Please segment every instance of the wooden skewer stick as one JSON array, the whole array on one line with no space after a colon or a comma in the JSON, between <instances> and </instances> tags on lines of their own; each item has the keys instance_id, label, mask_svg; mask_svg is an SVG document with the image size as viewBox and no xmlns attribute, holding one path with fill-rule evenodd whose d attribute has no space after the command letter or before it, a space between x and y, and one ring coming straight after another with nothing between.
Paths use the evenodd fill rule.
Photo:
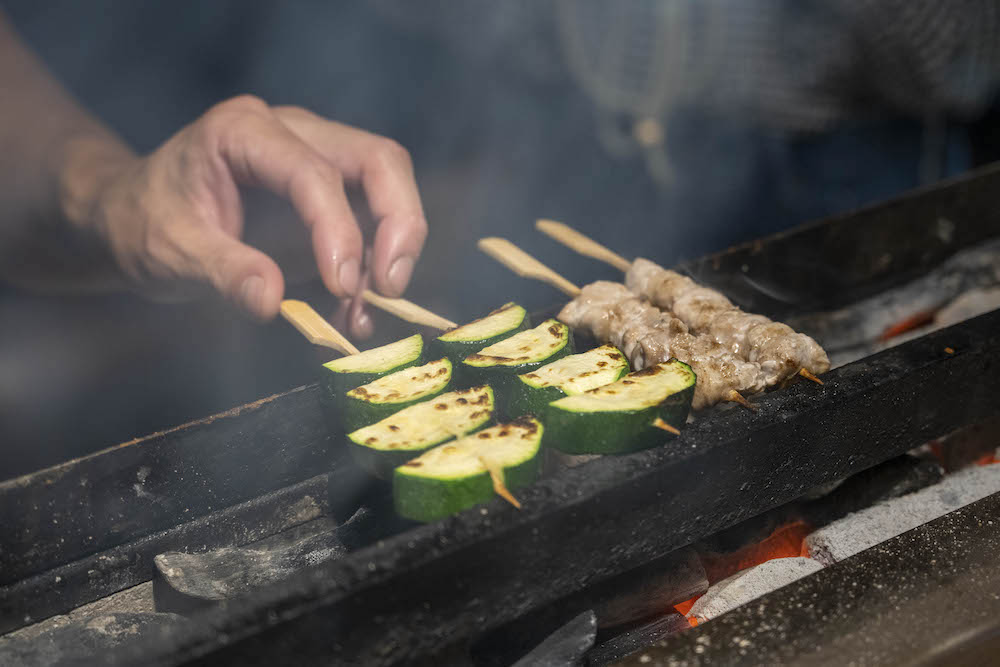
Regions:
<instances>
[{"instance_id":1,"label":"wooden skewer stick","mask_svg":"<svg viewBox=\"0 0 1000 667\"><path fill-rule=\"evenodd\" d=\"M575 285L516 246L508 240L495 237L479 239L478 248L492 257L520 276L539 280L550 284L571 297L575 297L580 294L580 288Z\"/></svg>"},{"instance_id":2,"label":"wooden skewer stick","mask_svg":"<svg viewBox=\"0 0 1000 667\"><path fill-rule=\"evenodd\" d=\"M752 411L757 411L758 407L752 404L736 390L730 390L725 397L726 401L735 402Z\"/></svg>"},{"instance_id":3,"label":"wooden skewer stick","mask_svg":"<svg viewBox=\"0 0 1000 667\"><path fill-rule=\"evenodd\" d=\"M478 459L487 469L492 481L494 491L501 497L518 509L522 508L520 503L505 485L504 476L502 471L499 467L480 456Z\"/></svg>"},{"instance_id":4,"label":"wooden skewer stick","mask_svg":"<svg viewBox=\"0 0 1000 667\"><path fill-rule=\"evenodd\" d=\"M678 429L666 422L662 418L658 417L654 421L652 425L657 428L673 434L679 436L680 432Z\"/></svg>"},{"instance_id":5,"label":"wooden skewer stick","mask_svg":"<svg viewBox=\"0 0 1000 667\"><path fill-rule=\"evenodd\" d=\"M365 301L383 310L404 320L415 324L427 326L444 331L456 328L457 324L425 309L405 299L384 297L369 290L363 290L362 297Z\"/></svg>"},{"instance_id":6,"label":"wooden skewer stick","mask_svg":"<svg viewBox=\"0 0 1000 667\"><path fill-rule=\"evenodd\" d=\"M569 226L563 223L541 219L535 222L537 229L562 244L582 255L588 256L611 265L626 273L631 266L631 262L608 248Z\"/></svg>"},{"instance_id":7,"label":"wooden skewer stick","mask_svg":"<svg viewBox=\"0 0 1000 667\"><path fill-rule=\"evenodd\" d=\"M323 318L308 304L302 301L285 299L280 306L280 311L283 317L287 320L312 343L335 349L346 355L358 354L359 350L354 346L327 321Z\"/></svg>"},{"instance_id":8,"label":"wooden skewer stick","mask_svg":"<svg viewBox=\"0 0 1000 667\"><path fill-rule=\"evenodd\" d=\"M798 372L798 374L805 378L821 385L825 384L821 379L803 367Z\"/></svg>"}]
</instances>

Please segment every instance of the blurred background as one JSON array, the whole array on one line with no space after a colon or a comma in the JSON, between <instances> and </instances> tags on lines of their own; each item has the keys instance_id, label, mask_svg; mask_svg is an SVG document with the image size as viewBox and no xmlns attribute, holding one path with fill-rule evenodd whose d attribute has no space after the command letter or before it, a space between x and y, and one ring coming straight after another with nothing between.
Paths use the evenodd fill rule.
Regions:
<instances>
[{"instance_id":1,"label":"blurred background","mask_svg":"<svg viewBox=\"0 0 1000 667\"><path fill-rule=\"evenodd\" d=\"M578 283L616 277L613 270L579 258L533 231L536 217L567 221L628 257L643 255L668 265L813 219L872 203L996 159L1000 125L994 103L1000 72L1000 7L992 0L636 0L626 3L586 0L282 2L251 1L4 0L1 5L23 37L78 98L141 152L150 151L221 99L250 92L274 104L293 104L401 141L413 157L431 230L408 297L458 322L476 317L511 299L537 310L557 303L559 293L515 277L474 249L481 235L505 235ZM164 306L128 295L72 296L34 295L0 285L0 480L310 382L330 355L312 348L284 321L258 326L220 301ZM285 205L260 193L247 193L247 238L277 258L289 281L288 292L331 314L337 305L314 278L305 232ZM408 333L400 324L376 314L375 345Z\"/></svg>"}]
</instances>

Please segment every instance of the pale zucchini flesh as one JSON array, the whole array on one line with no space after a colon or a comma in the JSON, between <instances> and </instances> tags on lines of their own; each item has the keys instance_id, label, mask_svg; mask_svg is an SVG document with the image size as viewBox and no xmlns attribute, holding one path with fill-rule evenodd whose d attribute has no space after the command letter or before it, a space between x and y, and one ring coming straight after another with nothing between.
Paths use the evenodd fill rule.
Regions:
<instances>
[{"instance_id":1,"label":"pale zucchini flesh","mask_svg":"<svg viewBox=\"0 0 1000 667\"><path fill-rule=\"evenodd\" d=\"M446 343L455 342L474 342L489 339L508 331L514 330L521 326L527 316L525 309L512 301L484 317L451 330L439 336L438 340Z\"/></svg>"},{"instance_id":2,"label":"pale zucchini flesh","mask_svg":"<svg viewBox=\"0 0 1000 667\"><path fill-rule=\"evenodd\" d=\"M569 454L624 454L659 445L671 437L657 426L659 420L677 429L684 427L691 405L697 378L688 365L674 359L625 376L620 381L592 390L553 401L541 410L546 429L546 444Z\"/></svg>"},{"instance_id":3,"label":"pale zucchini flesh","mask_svg":"<svg viewBox=\"0 0 1000 667\"><path fill-rule=\"evenodd\" d=\"M393 497L397 512L404 517L420 521L431 521L493 499L495 492L490 470L501 475L506 489L514 489L534 482L539 476L541 463L540 448L543 431L542 424L535 418L523 418L513 422L489 428L449 443L438 446L396 468L393 475Z\"/></svg>"},{"instance_id":4,"label":"pale zucchini flesh","mask_svg":"<svg viewBox=\"0 0 1000 667\"><path fill-rule=\"evenodd\" d=\"M452 364L449 359L444 358L419 366L412 366L383 376L366 384L348 391L345 395L341 412L345 430L352 431L377 422L407 407L440 394L452 388Z\"/></svg>"},{"instance_id":5,"label":"pale zucchini flesh","mask_svg":"<svg viewBox=\"0 0 1000 667\"><path fill-rule=\"evenodd\" d=\"M393 468L427 449L475 430L487 423L492 418L494 401L492 389L486 385L445 393L403 409L378 422L352 432L348 434L352 452L359 464L380 477Z\"/></svg>"},{"instance_id":6,"label":"pale zucchini flesh","mask_svg":"<svg viewBox=\"0 0 1000 667\"><path fill-rule=\"evenodd\" d=\"M421 355L423 348L422 338L418 333L407 338L382 346L344 357L339 358L325 364L325 368L336 373L380 373L392 370L404 364L417 360Z\"/></svg>"},{"instance_id":7,"label":"pale zucchini flesh","mask_svg":"<svg viewBox=\"0 0 1000 667\"><path fill-rule=\"evenodd\" d=\"M545 361L568 346L570 333L566 325L554 319L549 319L536 327L513 335L468 356L463 363L473 368L506 367L520 366Z\"/></svg>"},{"instance_id":8,"label":"pale zucchini flesh","mask_svg":"<svg viewBox=\"0 0 1000 667\"><path fill-rule=\"evenodd\" d=\"M390 374L349 391L346 395L350 398L374 404L405 403L420 399L436 392L448 384L451 378L452 365L448 359L444 358L419 366L410 367Z\"/></svg>"},{"instance_id":9,"label":"pale zucchini flesh","mask_svg":"<svg viewBox=\"0 0 1000 667\"><path fill-rule=\"evenodd\" d=\"M616 381L628 370L628 362L624 355L613 345L605 345L589 351L564 357L533 371L519 376L524 384L532 388L556 387L568 395L580 394Z\"/></svg>"},{"instance_id":10,"label":"pale zucchini flesh","mask_svg":"<svg viewBox=\"0 0 1000 667\"><path fill-rule=\"evenodd\" d=\"M628 375L618 382L600 387L580 394L568 396L553 403L554 408L574 412L616 412L641 410L658 405L672 394L683 391L694 384L694 373L687 364L667 362Z\"/></svg>"}]
</instances>

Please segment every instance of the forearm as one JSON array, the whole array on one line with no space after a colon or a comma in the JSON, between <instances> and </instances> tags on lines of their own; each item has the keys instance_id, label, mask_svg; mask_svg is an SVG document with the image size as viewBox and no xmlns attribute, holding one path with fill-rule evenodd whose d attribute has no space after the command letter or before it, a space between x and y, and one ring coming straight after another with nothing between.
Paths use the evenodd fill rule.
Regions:
<instances>
[{"instance_id":1,"label":"forearm","mask_svg":"<svg viewBox=\"0 0 1000 667\"><path fill-rule=\"evenodd\" d=\"M105 246L90 227L91 208L99 190L114 171L133 159L131 151L109 130L74 101L16 35L5 16L0 12L0 143L0 279L35 288L75 287L79 289L108 288L121 282Z\"/></svg>"}]
</instances>

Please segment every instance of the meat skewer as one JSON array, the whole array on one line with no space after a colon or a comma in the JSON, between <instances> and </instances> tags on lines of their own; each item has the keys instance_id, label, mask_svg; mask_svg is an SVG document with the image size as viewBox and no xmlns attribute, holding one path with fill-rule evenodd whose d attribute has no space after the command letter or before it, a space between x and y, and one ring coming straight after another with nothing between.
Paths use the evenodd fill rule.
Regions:
<instances>
[{"instance_id":1,"label":"meat skewer","mask_svg":"<svg viewBox=\"0 0 1000 667\"><path fill-rule=\"evenodd\" d=\"M637 298L624 284L599 281L580 289L509 242L502 239L484 239L479 242L480 248L517 273L542 280L575 297L560 312L559 319L573 327L589 330L599 342L610 342L623 351L637 371L675 357L690 365L698 376L692 408L700 409L725 400L738 402L752 408L740 392L756 393L764 389L759 365L736 357L723 346L707 337L690 334L682 321Z\"/></svg>"},{"instance_id":2,"label":"meat skewer","mask_svg":"<svg viewBox=\"0 0 1000 667\"><path fill-rule=\"evenodd\" d=\"M818 383L823 383L816 375L829 370L830 364L825 351L809 336L796 332L790 327L760 315L745 313L717 291L701 286L686 276L663 268L651 261L639 258L630 263L615 253L564 224L541 219L535 224L539 230L581 254L601 260L626 272L626 286L634 293L647 299L657 307L672 311L695 334L707 335L742 359L760 364L767 386L772 386L797 373Z\"/></svg>"},{"instance_id":3,"label":"meat skewer","mask_svg":"<svg viewBox=\"0 0 1000 667\"><path fill-rule=\"evenodd\" d=\"M752 408L742 395L757 393L765 388L760 365L739 358L709 337L691 334L685 324L668 312L662 311L634 295L624 284L605 281L598 281L584 287L580 295L565 306L559 314L559 319L574 327L590 331L598 341L613 343L624 352L636 369L642 369L675 357L689 364L698 376L691 408L702 409L721 401L735 401Z\"/></svg>"}]
</instances>

